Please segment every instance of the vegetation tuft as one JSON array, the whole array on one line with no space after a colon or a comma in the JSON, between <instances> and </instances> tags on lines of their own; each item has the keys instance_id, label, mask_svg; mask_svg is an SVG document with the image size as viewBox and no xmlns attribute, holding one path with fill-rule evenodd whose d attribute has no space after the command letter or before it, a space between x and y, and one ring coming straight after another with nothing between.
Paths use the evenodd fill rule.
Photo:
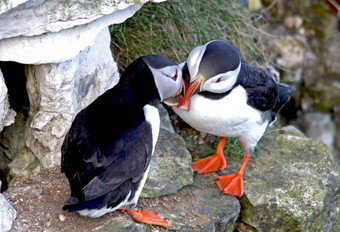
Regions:
<instances>
[{"instance_id":1,"label":"vegetation tuft","mask_svg":"<svg viewBox=\"0 0 340 232\"><path fill-rule=\"evenodd\" d=\"M120 70L124 70L128 64L140 56L148 54L160 54L168 57L172 59L177 63L185 61L187 54L195 47L203 44L213 39L225 39L238 47L245 60L250 63L263 63L266 59L267 55L259 37L260 33L252 21L250 12L236 1L232 0L218 0L214 1L208 0L170 0L160 3L156 3L148 2L132 17L121 24L112 25L110 29L112 37L112 49Z\"/></svg>"},{"instance_id":2,"label":"vegetation tuft","mask_svg":"<svg viewBox=\"0 0 340 232\"><path fill-rule=\"evenodd\" d=\"M185 61L188 53L195 47L204 44L213 39L224 39L230 42L239 49L243 57L247 62L255 64L262 64L268 62L268 56L259 36L263 35L252 20L252 15L246 8L234 0L217 0L213 1L209 0L169 0L161 3L156 3L148 2L132 17L121 24L112 25L110 29L112 40L112 50L120 71L122 71L134 60L143 55L150 54L160 54L168 57L172 59L177 63ZM200 135L187 135L186 128L181 128L182 132L177 131L183 136L190 151L193 155L193 160L199 159L214 153L216 148L218 137L210 137L198 139ZM235 138L228 138L224 152L229 155L232 159L238 160L242 159L242 149L240 143ZM203 143L197 140L205 141Z\"/></svg>"}]
</instances>

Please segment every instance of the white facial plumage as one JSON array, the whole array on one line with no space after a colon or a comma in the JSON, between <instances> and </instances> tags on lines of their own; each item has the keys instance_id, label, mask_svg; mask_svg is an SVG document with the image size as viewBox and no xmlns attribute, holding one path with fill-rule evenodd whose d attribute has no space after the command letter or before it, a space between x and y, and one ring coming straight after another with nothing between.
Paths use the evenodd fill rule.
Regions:
<instances>
[{"instance_id":1,"label":"white facial plumage","mask_svg":"<svg viewBox=\"0 0 340 232\"><path fill-rule=\"evenodd\" d=\"M219 74L209 79L204 83L203 88L205 90L216 93L222 93L227 91L231 89L235 83L236 81L241 68L241 61L237 69L235 70L224 73Z\"/></svg>"},{"instance_id":2,"label":"white facial plumage","mask_svg":"<svg viewBox=\"0 0 340 232\"><path fill-rule=\"evenodd\" d=\"M154 77L155 83L162 101L171 97L176 94L180 92L182 87L182 72L178 65L167 66L162 68L157 69L152 67L148 65Z\"/></svg>"},{"instance_id":3,"label":"white facial plumage","mask_svg":"<svg viewBox=\"0 0 340 232\"><path fill-rule=\"evenodd\" d=\"M234 70L229 71L224 73L220 73L214 76L204 76L205 81L201 87L201 90L205 90L216 93L220 93L225 92L231 89L235 83L237 79L239 73L241 69L241 57L236 58L240 60L238 67ZM188 56L187 60L187 64L189 72L191 77L191 82L198 78L202 78L199 76L202 75L199 70L206 67L200 66L208 45L211 43L220 41L222 40L212 40L204 45L197 47L192 50ZM227 63L224 65L228 65Z\"/></svg>"}]
</instances>

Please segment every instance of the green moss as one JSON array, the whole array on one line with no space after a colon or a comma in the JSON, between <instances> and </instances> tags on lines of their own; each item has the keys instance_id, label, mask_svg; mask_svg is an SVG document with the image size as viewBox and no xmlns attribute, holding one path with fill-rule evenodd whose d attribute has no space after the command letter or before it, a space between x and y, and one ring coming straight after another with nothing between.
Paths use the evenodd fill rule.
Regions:
<instances>
[{"instance_id":1,"label":"green moss","mask_svg":"<svg viewBox=\"0 0 340 232\"><path fill-rule=\"evenodd\" d=\"M215 1L203 0L172 1L168 1L156 4L150 2L145 4L133 17L121 24L111 26L110 30L112 37L112 48L119 67L122 70L135 59L142 55L154 53L161 54L173 59L177 63L183 62L186 58L187 54L195 47L216 38L225 39L229 41L239 48L245 59L249 62L256 62L261 63L265 60L266 54L260 39L260 34L258 30L251 20L251 15L246 8L231 0L219 0Z\"/></svg>"},{"instance_id":2,"label":"green moss","mask_svg":"<svg viewBox=\"0 0 340 232\"><path fill-rule=\"evenodd\" d=\"M339 92L340 88L336 85L337 81L337 77L325 77L321 79L315 84L316 85L307 88L307 87L302 88L302 90L307 97L312 99L313 101L313 109L314 107L317 111L324 112L330 112L335 109L333 107L340 104L340 97Z\"/></svg>"},{"instance_id":3,"label":"green moss","mask_svg":"<svg viewBox=\"0 0 340 232\"><path fill-rule=\"evenodd\" d=\"M235 138L227 138L226 143L225 150L224 148L224 153L225 155L229 155L230 158L236 161L237 161L241 160L243 156L243 152L242 147L238 140Z\"/></svg>"}]
</instances>

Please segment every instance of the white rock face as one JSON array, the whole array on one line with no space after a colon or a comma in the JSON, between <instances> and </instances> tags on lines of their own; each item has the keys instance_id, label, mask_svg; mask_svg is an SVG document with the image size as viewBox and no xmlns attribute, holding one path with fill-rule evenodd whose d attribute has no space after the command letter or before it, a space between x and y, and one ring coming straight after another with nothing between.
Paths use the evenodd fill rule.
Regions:
<instances>
[{"instance_id":1,"label":"white rock face","mask_svg":"<svg viewBox=\"0 0 340 232\"><path fill-rule=\"evenodd\" d=\"M72 58L80 52L90 46L92 46L98 33L99 33L109 25L123 22L134 14L142 5L138 3L137 5L133 5L122 10L116 11L88 24L78 26L61 31L57 33L48 33L31 37L21 36L0 40L0 61L13 61L26 64L33 64L56 63L63 62Z\"/></svg>"},{"instance_id":2,"label":"white rock face","mask_svg":"<svg viewBox=\"0 0 340 232\"><path fill-rule=\"evenodd\" d=\"M336 126L334 122L332 121L331 114L323 113L316 112L316 113L312 112L314 113L308 113L304 114L301 121L302 121L306 136L316 139L323 142L332 150L334 146L334 140L336 132Z\"/></svg>"},{"instance_id":3,"label":"white rock face","mask_svg":"<svg viewBox=\"0 0 340 232\"><path fill-rule=\"evenodd\" d=\"M6 232L11 230L14 219L15 221L16 215L16 211L2 194L0 194L0 231L2 232ZM1 181L0 184L1 186Z\"/></svg>"},{"instance_id":4,"label":"white rock face","mask_svg":"<svg viewBox=\"0 0 340 232\"><path fill-rule=\"evenodd\" d=\"M0 71L0 131L2 131L3 127L7 126L13 123L16 113L12 110L9 107L8 99L7 88L5 84L2 72Z\"/></svg>"},{"instance_id":5,"label":"white rock face","mask_svg":"<svg viewBox=\"0 0 340 232\"><path fill-rule=\"evenodd\" d=\"M133 5L141 7L142 4L148 2L148 0L127 0L123 1L119 0L98 0L94 1L74 0L61 0L57 1L53 0L5 0L0 2L0 23L0 40L2 39L20 36L27 36L27 37L39 35L52 32L58 32L64 29L71 28L75 26L87 24L100 18L104 17L113 13L114 14ZM153 2L161 2L160 0L156 1ZM120 18L124 21L125 19ZM112 24L116 22L111 22Z\"/></svg>"},{"instance_id":6,"label":"white rock face","mask_svg":"<svg viewBox=\"0 0 340 232\"><path fill-rule=\"evenodd\" d=\"M110 34L108 30L109 25L121 23L138 11L147 0L98 0L94 1L72 0L63 0L59 1L49 0L0 0L0 61L11 61L26 64L27 90L30 102L29 117L25 129L24 142L30 152L36 156L43 167L52 167L60 164L60 149L65 135L76 113L118 82L119 77L117 66L112 57L110 47ZM9 117L7 112L16 112L8 110L7 89L0 74L0 132L15 116ZM11 166L19 163L12 159ZM14 154L15 159L21 159ZM155 3L163 0L154 0ZM10 167L13 169L22 167Z\"/></svg>"},{"instance_id":7,"label":"white rock face","mask_svg":"<svg viewBox=\"0 0 340 232\"><path fill-rule=\"evenodd\" d=\"M29 126L26 131L25 135L26 139L26 144L37 157L44 167L51 167L60 164L60 150L64 137L68 130L75 114L94 100L100 95L108 89L112 87L118 82L119 76L116 63L113 60L110 50L110 33L106 27L97 37L93 46L83 51L77 56L67 61L55 64L28 65L26 69L27 82L27 86L29 97L31 103L30 110Z\"/></svg>"}]
</instances>

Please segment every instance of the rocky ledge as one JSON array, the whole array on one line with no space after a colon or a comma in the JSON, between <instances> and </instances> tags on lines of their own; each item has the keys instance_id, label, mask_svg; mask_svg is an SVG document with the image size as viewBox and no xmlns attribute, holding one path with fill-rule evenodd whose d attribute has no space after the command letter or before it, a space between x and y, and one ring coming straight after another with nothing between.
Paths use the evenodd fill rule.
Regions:
<instances>
[{"instance_id":1,"label":"rocky ledge","mask_svg":"<svg viewBox=\"0 0 340 232\"><path fill-rule=\"evenodd\" d=\"M138 206L152 210L160 216L168 219L174 226L170 228L164 228L136 223L126 214L119 212L115 212L96 219L83 218L76 213L70 214L62 211L63 200L69 196L69 188L66 178L60 173L59 168L45 169L35 176L18 180L4 195L14 207L17 213L17 217L13 224L12 231L150 231L233 231L236 227L237 231L340 231L340 171L326 145L315 140L306 137L294 127L288 127L277 129L269 129L260 142L246 169L244 180L245 188L245 195L239 199L235 197L220 194L214 182L218 172L205 175L193 175L190 164L192 155L186 150L184 140L172 131L171 127L162 128L153 159L149 178L143 193L144 198L140 199ZM228 168L219 174L225 174L237 171L240 165L240 161L234 161L228 158ZM166 117L162 125L169 124Z\"/></svg>"}]
</instances>

